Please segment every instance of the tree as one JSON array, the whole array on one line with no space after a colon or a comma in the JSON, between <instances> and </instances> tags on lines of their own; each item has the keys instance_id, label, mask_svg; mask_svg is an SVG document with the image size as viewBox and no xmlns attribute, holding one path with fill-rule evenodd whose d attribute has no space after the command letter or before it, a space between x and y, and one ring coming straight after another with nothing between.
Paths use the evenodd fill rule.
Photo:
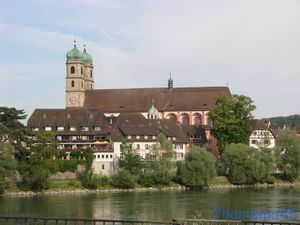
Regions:
<instances>
[{"instance_id":1,"label":"tree","mask_svg":"<svg viewBox=\"0 0 300 225\"><path fill-rule=\"evenodd\" d=\"M132 189L136 186L135 185L134 179L132 175L129 171L125 170L121 170L119 171L111 177L111 183L114 187L118 188L127 189Z\"/></svg>"},{"instance_id":2,"label":"tree","mask_svg":"<svg viewBox=\"0 0 300 225\"><path fill-rule=\"evenodd\" d=\"M256 149L244 144L231 144L226 146L224 153L223 151L222 159L227 170L227 174L229 181L233 184L244 184L267 183L272 182L272 178L270 173L274 171L274 159L273 154L269 151L264 151Z\"/></svg>"},{"instance_id":3,"label":"tree","mask_svg":"<svg viewBox=\"0 0 300 225\"><path fill-rule=\"evenodd\" d=\"M280 160L278 164L279 169L281 170L283 174L283 178L289 181L294 182L294 180L298 177L300 168L300 146L299 139L296 138L295 132L289 129L286 129L281 132L280 133L277 139L277 151L279 152L279 156Z\"/></svg>"},{"instance_id":4,"label":"tree","mask_svg":"<svg viewBox=\"0 0 300 225\"><path fill-rule=\"evenodd\" d=\"M82 186L89 189L97 189L100 184L101 180L101 177L95 175L94 172L93 165L94 155L92 149L89 148L84 151L83 155L85 159L84 163L85 169L83 173L80 178Z\"/></svg>"},{"instance_id":5,"label":"tree","mask_svg":"<svg viewBox=\"0 0 300 225\"><path fill-rule=\"evenodd\" d=\"M215 157L210 153L205 150L195 146L191 146L187 155L184 161L180 162L179 163L177 174L179 181L186 186L193 187L198 187L207 186L210 180L216 175L215 162Z\"/></svg>"},{"instance_id":6,"label":"tree","mask_svg":"<svg viewBox=\"0 0 300 225\"><path fill-rule=\"evenodd\" d=\"M5 143L9 143L14 146L16 152L15 153L17 157L17 159L22 159L26 157L29 153L26 149L25 147L28 142L27 136L27 132L25 126L19 121L25 119L27 115L25 114L24 110L18 110L14 108L2 107L0 107L0 141L4 142Z\"/></svg>"},{"instance_id":7,"label":"tree","mask_svg":"<svg viewBox=\"0 0 300 225\"><path fill-rule=\"evenodd\" d=\"M169 184L172 179L175 175L174 156L174 152L172 147L172 143L166 138L164 134L160 133L157 137L157 143L155 144L146 158L147 164L145 169L147 173L151 176L154 182L154 183L162 185Z\"/></svg>"},{"instance_id":8,"label":"tree","mask_svg":"<svg viewBox=\"0 0 300 225\"><path fill-rule=\"evenodd\" d=\"M242 95L235 95L230 99L222 95L217 98L215 107L209 111L209 117L213 122L213 127L212 132L214 136L217 140L217 144L221 155L227 145L233 143L247 143L250 135L252 131L250 121L253 117L251 113L256 108L253 104L253 101L249 97Z\"/></svg>"},{"instance_id":9,"label":"tree","mask_svg":"<svg viewBox=\"0 0 300 225\"><path fill-rule=\"evenodd\" d=\"M132 142L128 141L129 140L124 140L121 145L121 152L119 162L119 166L121 169L129 171L132 175L137 175L140 173L143 166L141 159L141 158L136 151L132 146Z\"/></svg>"},{"instance_id":10,"label":"tree","mask_svg":"<svg viewBox=\"0 0 300 225\"><path fill-rule=\"evenodd\" d=\"M39 144L37 145L32 147L31 150L32 151L30 155L26 160L22 161L21 162L20 167L20 171L25 189L29 189L33 191L41 191L49 188L50 165L49 158L47 157L48 155L49 147L45 144Z\"/></svg>"},{"instance_id":11,"label":"tree","mask_svg":"<svg viewBox=\"0 0 300 225\"><path fill-rule=\"evenodd\" d=\"M16 162L14 158L14 148L12 145L5 143L0 142L0 194L4 193L4 192L7 187L7 178L12 178L15 170L16 168Z\"/></svg>"}]
</instances>

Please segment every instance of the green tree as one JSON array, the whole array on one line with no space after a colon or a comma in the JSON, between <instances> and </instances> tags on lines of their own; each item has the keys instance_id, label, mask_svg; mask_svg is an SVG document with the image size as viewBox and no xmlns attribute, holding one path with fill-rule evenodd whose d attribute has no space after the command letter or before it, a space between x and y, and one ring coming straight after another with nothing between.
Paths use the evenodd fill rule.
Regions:
<instances>
[{"instance_id":1,"label":"green tree","mask_svg":"<svg viewBox=\"0 0 300 225\"><path fill-rule=\"evenodd\" d=\"M212 132L214 136L217 140L217 144L221 155L227 145L233 143L247 143L252 130L250 123L250 121L253 117L251 113L256 108L253 104L253 101L249 97L242 95L233 95L231 99L222 95L217 98L215 107L209 111L209 117L213 122L213 127Z\"/></svg>"},{"instance_id":2,"label":"green tree","mask_svg":"<svg viewBox=\"0 0 300 225\"><path fill-rule=\"evenodd\" d=\"M172 179L175 175L174 154L171 141L170 141L166 138L164 134L160 133L157 137L157 143L155 144L146 158L146 169L145 167L146 173L147 173L151 176L154 182L154 183L162 185L169 184Z\"/></svg>"},{"instance_id":3,"label":"green tree","mask_svg":"<svg viewBox=\"0 0 300 225\"><path fill-rule=\"evenodd\" d=\"M180 182L186 186L193 187L198 187L207 186L209 182L212 178L216 176L215 157L210 153L205 150L195 146L191 146L187 155L184 161L179 161L178 166L177 175Z\"/></svg>"},{"instance_id":4,"label":"green tree","mask_svg":"<svg viewBox=\"0 0 300 225\"><path fill-rule=\"evenodd\" d=\"M31 150L32 151L30 156L25 160L21 161L20 168L20 172L23 180L23 184L26 189L29 189L33 191L41 191L49 188L50 165L49 159L48 157L49 147L45 144L39 144L32 147Z\"/></svg>"},{"instance_id":5,"label":"green tree","mask_svg":"<svg viewBox=\"0 0 300 225\"><path fill-rule=\"evenodd\" d=\"M132 148L132 142L128 141L129 140L124 140L121 145L121 152L119 162L119 166L121 169L129 171L132 175L138 175L143 167L143 164L141 158L138 154L136 150Z\"/></svg>"},{"instance_id":6,"label":"green tree","mask_svg":"<svg viewBox=\"0 0 300 225\"><path fill-rule=\"evenodd\" d=\"M274 171L274 159L273 155L271 151L264 151L249 147L248 145L240 144L231 144L226 146L225 150L222 156L222 159L226 168L229 181L233 184L245 184L266 183L273 182L272 178L270 174Z\"/></svg>"},{"instance_id":7,"label":"green tree","mask_svg":"<svg viewBox=\"0 0 300 225\"><path fill-rule=\"evenodd\" d=\"M279 153L279 157L280 159L278 165L279 169L281 170L283 174L283 178L289 181L294 182L294 180L298 177L300 168L300 146L299 139L296 137L295 132L289 129L286 129L281 132L280 133L277 139L277 150Z\"/></svg>"},{"instance_id":8,"label":"green tree","mask_svg":"<svg viewBox=\"0 0 300 225\"><path fill-rule=\"evenodd\" d=\"M16 168L16 162L14 158L14 148L12 145L5 143L0 142L0 194L4 193L4 192L7 187L7 179L13 179L13 175Z\"/></svg>"},{"instance_id":9,"label":"green tree","mask_svg":"<svg viewBox=\"0 0 300 225\"><path fill-rule=\"evenodd\" d=\"M84 162L85 169L83 173L80 178L82 186L89 189L97 189L100 184L100 177L95 175L94 172L93 165L94 155L92 149L89 148L84 151L83 155L85 159Z\"/></svg>"},{"instance_id":10,"label":"green tree","mask_svg":"<svg viewBox=\"0 0 300 225\"><path fill-rule=\"evenodd\" d=\"M25 110L18 110L14 108L2 107L0 107L0 141L4 142L5 143L9 143L14 146L17 159L24 159L29 153L25 147L28 144L27 131L25 127L20 121L21 120L26 119L26 115L24 111Z\"/></svg>"}]
</instances>

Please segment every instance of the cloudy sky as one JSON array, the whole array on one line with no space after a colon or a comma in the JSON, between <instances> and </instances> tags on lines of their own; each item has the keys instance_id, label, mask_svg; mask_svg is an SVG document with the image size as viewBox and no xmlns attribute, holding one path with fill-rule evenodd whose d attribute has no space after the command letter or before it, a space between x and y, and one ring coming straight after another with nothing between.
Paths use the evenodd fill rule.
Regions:
<instances>
[{"instance_id":1,"label":"cloudy sky","mask_svg":"<svg viewBox=\"0 0 300 225\"><path fill-rule=\"evenodd\" d=\"M135 0L14 0L0 0L0 105L13 106L25 110L30 115L35 108L63 108L65 104L65 54L72 48L74 36L76 38L78 47L82 49L82 44L86 42L88 52L94 57L95 77L95 88L165 87L171 70L175 87L212 86L229 86L232 93L248 95L253 99L257 108L254 113L257 118L283 115L300 114L300 0L294 0L174 0Z\"/></svg>"}]
</instances>

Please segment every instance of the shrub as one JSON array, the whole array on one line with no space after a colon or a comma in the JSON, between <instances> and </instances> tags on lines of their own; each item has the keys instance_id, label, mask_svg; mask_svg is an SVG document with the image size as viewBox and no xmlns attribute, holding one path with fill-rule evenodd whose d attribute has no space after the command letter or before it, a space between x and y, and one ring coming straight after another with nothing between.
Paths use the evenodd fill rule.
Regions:
<instances>
[{"instance_id":1,"label":"shrub","mask_svg":"<svg viewBox=\"0 0 300 225\"><path fill-rule=\"evenodd\" d=\"M143 172L139 174L138 179L138 183L144 187L152 187L154 184L155 183L153 177L149 174L145 172Z\"/></svg>"},{"instance_id":2,"label":"shrub","mask_svg":"<svg viewBox=\"0 0 300 225\"><path fill-rule=\"evenodd\" d=\"M215 163L215 159L213 155L205 150L194 146L189 148L189 152L186 157L184 161L178 163L177 178L181 183L187 186L195 188L205 186L207 186L209 182L216 174Z\"/></svg>"},{"instance_id":3,"label":"shrub","mask_svg":"<svg viewBox=\"0 0 300 225\"><path fill-rule=\"evenodd\" d=\"M75 172L79 164L84 164L84 161L82 160L50 160L50 171L51 173L62 172L67 172L67 171L71 172Z\"/></svg>"},{"instance_id":4,"label":"shrub","mask_svg":"<svg viewBox=\"0 0 300 225\"><path fill-rule=\"evenodd\" d=\"M266 183L273 182L270 174L273 170L274 164L272 153L268 150L259 150L248 146L243 144L231 144L226 147L224 152L222 155L222 159L227 169L227 176L229 181L233 184L245 184Z\"/></svg>"},{"instance_id":5,"label":"shrub","mask_svg":"<svg viewBox=\"0 0 300 225\"><path fill-rule=\"evenodd\" d=\"M114 187L124 189L133 189L135 186L134 178L133 177L130 173L130 172L125 170L121 170L111 177L111 183Z\"/></svg>"}]
</instances>

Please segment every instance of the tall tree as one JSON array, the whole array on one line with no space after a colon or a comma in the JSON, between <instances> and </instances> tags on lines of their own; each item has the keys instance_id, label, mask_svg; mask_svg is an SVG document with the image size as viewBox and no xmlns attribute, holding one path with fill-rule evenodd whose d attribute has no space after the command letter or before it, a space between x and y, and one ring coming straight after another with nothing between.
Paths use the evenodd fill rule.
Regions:
<instances>
[{"instance_id":1,"label":"tall tree","mask_svg":"<svg viewBox=\"0 0 300 225\"><path fill-rule=\"evenodd\" d=\"M4 192L7 187L7 179L13 179L13 175L16 168L16 162L13 156L14 154L14 148L12 145L5 143L0 142L0 194L4 193Z\"/></svg>"},{"instance_id":2,"label":"tall tree","mask_svg":"<svg viewBox=\"0 0 300 225\"><path fill-rule=\"evenodd\" d=\"M121 152L119 162L119 166L120 168L128 171L133 175L138 175L143 167L142 161L140 157L135 149L133 149L132 142L131 142L128 140L124 140L121 145Z\"/></svg>"},{"instance_id":3,"label":"tall tree","mask_svg":"<svg viewBox=\"0 0 300 225\"><path fill-rule=\"evenodd\" d=\"M27 136L27 132L25 126L19 121L25 119L27 115L25 114L24 110L18 110L14 108L2 107L0 107L0 141L5 143L9 143L14 146L14 147L16 151L16 155L18 159L23 158L28 155L28 151L27 153L25 146L28 141Z\"/></svg>"},{"instance_id":4,"label":"tall tree","mask_svg":"<svg viewBox=\"0 0 300 225\"><path fill-rule=\"evenodd\" d=\"M242 95L233 95L231 99L222 95L217 98L215 107L211 109L209 113L209 117L213 122L213 128L212 132L214 136L217 140L217 144L221 155L227 145L233 143L247 143L252 130L250 123L250 119L253 119L252 112L256 108L253 104L252 99L246 96Z\"/></svg>"},{"instance_id":5,"label":"tall tree","mask_svg":"<svg viewBox=\"0 0 300 225\"><path fill-rule=\"evenodd\" d=\"M280 158L278 166L280 170L281 170L283 174L283 178L292 182L298 177L300 168L300 142L298 138L296 137L295 132L289 129L284 129L279 135L277 139L277 149L279 153L279 158Z\"/></svg>"},{"instance_id":6,"label":"tall tree","mask_svg":"<svg viewBox=\"0 0 300 225\"><path fill-rule=\"evenodd\" d=\"M171 141L168 140L164 134L160 133L157 137L157 143L154 145L146 159L147 163L146 167L146 171L151 174L154 183L163 185L168 184L169 184L172 179L175 175L175 167L173 157L174 159L174 150L173 150Z\"/></svg>"}]
</instances>

